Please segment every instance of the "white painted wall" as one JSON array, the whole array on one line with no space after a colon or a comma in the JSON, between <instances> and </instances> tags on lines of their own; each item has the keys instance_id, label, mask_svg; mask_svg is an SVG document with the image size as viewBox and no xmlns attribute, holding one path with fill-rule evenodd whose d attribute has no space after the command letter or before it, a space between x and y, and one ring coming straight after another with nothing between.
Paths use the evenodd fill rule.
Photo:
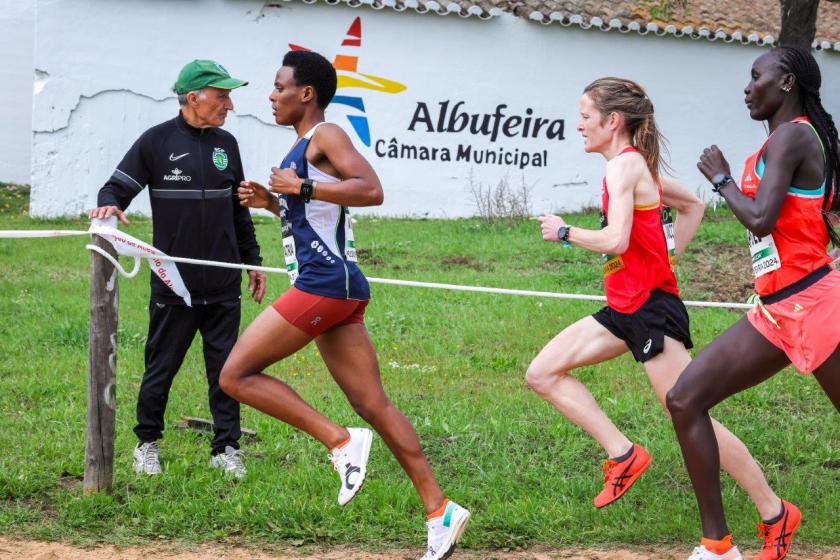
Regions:
<instances>
[{"instance_id":1,"label":"white painted wall","mask_svg":"<svg viewBox=\"0 0 840 560\"><path fill-rule=\"evenodd\" d=\"M0 81L3 93L0 105L0 182L29 183L30 177L31 132L33 59L36 4L35 0L0 0Z\"/></svg>"},{"instance_id":2,"label":"white painted wall","mask_svg":"<svg viewBox=\"0 0 840 560\"><path fill-rule=\"evenodd\" d=\"M228 117L227 127L239 140L248 177L263 181L294 139L294 133L274 125L267 100L276 70L289 43L301 44L333 59L353 19L361 17L363 31L357 71L394 80L407 86L401 93L390 94L355 88L341 88L337 94L363 98L373 146L363 146L346 117L363 113L341 104L329 108L327 118L344 126L380 174L386 191L384 206L366 211L387 215L467 216L476 212L468 178L492 186L505 176L515 185L523 181L532 188L533 213L574 208L597 203L604 164L600 156L586 155L575 129L580 91L593 79L610 74L631 78L643 83L655 103L659 125L671 142L672 165L690 188L707 188L694 163L702 148L713 142L721 146L736 170L763 138L763 125L750 121L742 100L752 60L764 50L756 47L545 26L506 15L489 21L293 2L269 9L257 0L158 0L142 2L94 0L39 0L35 67L42 71L33 103L32 215L41 216L75 215L94 204L97 192L127 149L144 130L175 115L178 104L169 89L182 65L193 58L214 58L252 84L233 93L236 113ZM505 114L525 116L526 110L550 119L565 119L565 140L506 138L493 142L481 135L428 132L423 127L407 130L420 101L433 110L444 100L464 101L468 113L493 113L499 104L506 104ZM547 166L523 168L472 163L393 159L376 154L376 141L393 139L402 144L450 149L454 160L458 145L547 154ZM840 55L818 54L825 78L823 98L836 113L840 75ZM145 194L132 205L132 211L149 211Z\"/></svg>"}]
</instances>

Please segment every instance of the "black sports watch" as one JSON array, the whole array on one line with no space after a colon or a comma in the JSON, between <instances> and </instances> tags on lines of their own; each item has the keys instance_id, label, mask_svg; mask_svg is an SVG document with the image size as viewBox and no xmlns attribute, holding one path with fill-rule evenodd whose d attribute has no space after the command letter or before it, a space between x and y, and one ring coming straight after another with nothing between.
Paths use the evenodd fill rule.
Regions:
<instances>
[{"instance_id":1,"label":"black sports watch","mask_svg":"<svg viewBox=\"0 0 840 560\"><path fill-rule=\"evenodd\" d=\"M718 193L723 186L730 182L734 183L734 179L729 175L722 173L718 173L711 178L712 188L713 192Z\"/></svg>"},{"instance_id":2,"label":"black sports watch","mask_svg":"<svg viewBox=\"0 0 840 560\"><path fill-rule=\"evenodd\" d=\"M304 178L301 187L300 192L300 196L303 200L306 203L310 202L312 196L313 196L317 183L313 180L309 178Z\"/></svg>"},{"instance_id":3,"label":"black sports watch","mask_svg":"<svg viewBox=\"0 0 840 560\"><path fill-rule=\"evenodd\" d=\"M557 234L559 241L564 242L568 242L568 238L570 233L571 226L565 225L558 228Z\"/></svg>"}]
</instances>

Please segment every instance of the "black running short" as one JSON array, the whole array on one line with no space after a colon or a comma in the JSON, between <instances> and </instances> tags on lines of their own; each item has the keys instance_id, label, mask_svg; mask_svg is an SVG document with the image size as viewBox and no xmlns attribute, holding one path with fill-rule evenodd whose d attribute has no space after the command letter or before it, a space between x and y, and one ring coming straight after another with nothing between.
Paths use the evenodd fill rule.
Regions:
<instances>
[{"instance_id":1,"label":"black running short","mask_svg":"<svg viewBox=\"0 0 840 560\"><path fill-rule=\"evenodd\" d=\"M689 319L686 308L679 297L655 288L651 293L647 301L635 312L631 314L622 313L606 307L593 314L593 318L613 334L627 344L636 361L643 363L664 351L664 337L666 336L683 343L686 349L693 348L689 328Z\"/></svg>"}]
</instances>

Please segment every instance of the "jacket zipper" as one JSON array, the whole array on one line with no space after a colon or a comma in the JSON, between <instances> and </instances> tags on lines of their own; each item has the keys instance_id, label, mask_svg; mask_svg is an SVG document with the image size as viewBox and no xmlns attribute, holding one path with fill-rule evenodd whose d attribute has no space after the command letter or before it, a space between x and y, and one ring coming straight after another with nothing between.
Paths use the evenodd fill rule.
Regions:
<instances>
[{"instance_id":1,"label":"jacket zipper","mask_svg":"<svg viewBox=\"0 0 840 560\"><path fill-rule=\"evenodd\" d=\"M204 169L204 164L202 146L202 142L204 134L204 129L200 129L198 144L199 163L201 182L201 190L202 194L201 201L201 210L200 249L201 259L206 260L205 237L204 233L206 228L205 221L205 193L206 185ZM206 295L207 278L206 275L206 266L201 266L202 271L201 276L202 280L201 293L201 300L203 304L207 304Z\"/></svg>"}]
</instances>

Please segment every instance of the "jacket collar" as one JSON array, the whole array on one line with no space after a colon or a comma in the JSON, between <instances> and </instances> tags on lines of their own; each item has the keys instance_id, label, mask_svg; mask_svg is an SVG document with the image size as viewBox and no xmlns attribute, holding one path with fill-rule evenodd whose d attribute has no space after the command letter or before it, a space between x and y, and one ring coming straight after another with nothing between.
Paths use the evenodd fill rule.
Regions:
<instances>
[{"instance_id":1,"label":"jacket collar","mask_svg":"<svg viewBox=\"0 0 840 560\"><path fill-rule=\"evenodd\" d=\"M184 118L180 110L175 120L177 127L184 132L192 137L199 138L208 135L213 128L198 128L191 126Z\"/></svg>"}]
</instances>

